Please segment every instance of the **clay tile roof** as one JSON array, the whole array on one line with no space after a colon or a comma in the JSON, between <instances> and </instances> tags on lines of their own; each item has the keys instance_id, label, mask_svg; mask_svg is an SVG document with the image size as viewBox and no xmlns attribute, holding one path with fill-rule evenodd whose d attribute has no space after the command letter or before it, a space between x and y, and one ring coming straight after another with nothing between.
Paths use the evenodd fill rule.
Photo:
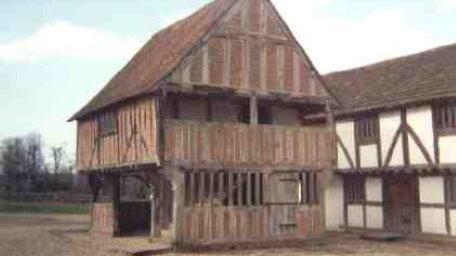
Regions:
<instances>
[{"instance_id":1,"label":"clay tile roof","mask_svg":"<svg viewBox=\"0 0 456 256\"><path fill-rule=\"evenodd\" d=\"M152 92L156 85L170 73L188 53L209 31L214 25L233 4L237 0L215 0L188 17L155 34L147 43L129 62L123 69L119 71L99 93L86 105L70 119L70 121L82 118L92 113L122 101Z\"/></svg>"},{"instance_id":2,"label":"clay tile roof","mask_svg":"<svg viewBox=\"0 0 456 256\"><path fill-rule=\"evenodd\" d=\"M325 76L323 76L331 90L341 102L343 106L341 113L347 113L399 106L424 101L428 101L445 97L456 96L456 43L455 44L404 57L394 59L367 66L346 71L332 73Z\"/></svg>"}]
</instances>

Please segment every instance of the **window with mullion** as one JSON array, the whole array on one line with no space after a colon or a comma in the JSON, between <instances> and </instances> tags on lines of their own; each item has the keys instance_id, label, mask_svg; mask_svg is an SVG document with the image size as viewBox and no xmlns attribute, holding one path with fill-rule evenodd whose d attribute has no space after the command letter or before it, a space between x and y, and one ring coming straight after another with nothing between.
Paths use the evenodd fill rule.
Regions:
<instances>
[{"instance_id":1,"label":"window with mullion","mask_svg":"<svg viewBox=\"0 0 456 256\"><path fill-rule=\"evenodd\" d=\"M379 138L379 132L378 117L376 116L366 116L358 118L355 121L355 131L357 139L357 140L361 145L372 144L377 143L377 142Z\"/></svg>"},{"instance_id":2,"label":"window with mullion","mask_svg":"<svg viewBox=\"0 0 456 256\"><path fill-rule=\"evenodd\" d=\"M436 132L440 134L452 133L452 134L456 133L456 102L447 102L449 103L439 104L434 106L434 117L435 127L437 130Z\"/></svg>"}]
</instances>

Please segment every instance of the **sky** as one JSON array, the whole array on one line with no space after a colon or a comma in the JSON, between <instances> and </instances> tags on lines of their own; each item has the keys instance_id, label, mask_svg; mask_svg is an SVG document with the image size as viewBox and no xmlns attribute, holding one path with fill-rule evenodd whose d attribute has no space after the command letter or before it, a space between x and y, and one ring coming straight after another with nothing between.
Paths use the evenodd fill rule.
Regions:
<instances>
[{"instance_id":1,"label":"sky","mask_svg":"<svg viewBox=\"0 0 456 256\"><path fill-rule=\"evenodd\" d=\"M76 137L75 123L65 121L91 99L154 33L177 20L183 18L211 0L27 0L1 0L0 5L0 105L0 139L32 133L41 133L46 147L65 146L70 155L75 151ZM321 74L356 67L456 42L456 0L272 0L283 17Z\"/></svg>"}]
</instances>

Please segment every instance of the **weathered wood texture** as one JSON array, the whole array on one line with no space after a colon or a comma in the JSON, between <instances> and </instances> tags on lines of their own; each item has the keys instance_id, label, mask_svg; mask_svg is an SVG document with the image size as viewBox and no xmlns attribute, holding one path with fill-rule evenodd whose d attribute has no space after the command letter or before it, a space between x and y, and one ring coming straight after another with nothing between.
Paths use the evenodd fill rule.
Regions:
<instances>
[{"instance_id":1,"label":"weathered wood texture","mask_svg":"<svg viewBox=\"0 0 456 256\"><path fill-rule=\"evenodd\" d=\"M234 207L224 207L214 208L210 207L188 208L183 209L180 214L184 224L178 227L178 240L180 244L199 245L228 242L258 242L280 237L282 239L305 239L318 237L323 234L324 230L323 212L319 206L285 205L272 205L260 207L243 207L238 208Z\"/></svg>"},{"instance_id":2,"label":"weathered wood texture","mask_svg":"<svg viewBox=\"0 0 456 256\"><path fill-rule=\"evenodd\" d=\"M157 161L156 132L157 128L155 107L156 108L155 99L151 97L142 99L123 105L116 110L112 110L117 113L117 133L109 136L99 136L98 122L96 118L78 121L77 154L77 169L80 171L94 170L144 163L152 163ZM97 117L100 118L102 114Z\"/></svg>"},{"instance_id":3,"label":"weathered wood texture","mask_svg":"<svg viewBox=\"0 0 456 256\"><path fill-rule=\"evenodd\" d=\"M207 86L229 88L238 91L254 91L264 93L287 93L298 96L314 96L327 94L317 79L312 76L311 65L287 28L268 1L254 0L256 1L239 1L209 34L201 47L188 56L169 78L171 82L184 86L203 85Z\"/></svg>"},{"instance_id":4,"label":"weathered wood texture","mask_svg":"<svg viewBox=\"0 0 456 256\"><path fill-rule=\"evenodd\" d=\"M113 207L111 203L95 203L92 205L91 212L91 232L107 234L112 235L113 233Z\"/></svg>"},{"instance_id":5,"label":"weathered wood texture","mask_svg":"<svg viewBox=\"0 0 456 256\"><path fill-rule=\"evenodd\" d=\"M296 168L314 170L328 169L331 165L331 155L334 151L333 148L334 142L331 141L330 131L322 126L311 126L305 127L289 126L250 125L231 123L201 123L186 121L166 120L165 127L166 144L165 149L165 161L179 165L199 167L203 168L208 166L243 167L275 167L295 169Z\"/></svg>"}]
</instances>

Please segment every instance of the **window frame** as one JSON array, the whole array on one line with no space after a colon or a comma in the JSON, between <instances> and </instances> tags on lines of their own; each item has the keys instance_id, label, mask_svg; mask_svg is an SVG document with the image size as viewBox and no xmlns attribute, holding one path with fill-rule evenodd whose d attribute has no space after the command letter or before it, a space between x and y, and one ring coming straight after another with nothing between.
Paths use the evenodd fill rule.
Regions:
<instances>
[{"instance_id":1,"label":"window frame","mask_svg":"<svg viewBox=\"0 0 456 256\"><path fill-rule=\"evenodd\" d=\"M346 204L362 204L366 202L366 177L360 176L348 176L344 178L344 199Z\"/></svg>"},{"instance_id":2,"label":"window frame","mask_svg":"<svg viewBox=\"0 0 456 256\"><path fill-rule=\"evenodd\" d=\"M432 108L433 116L433 123L436 134L441 136L450 135L456 135L456 101L445 101L447 102L438 103L434 104ZM443 119L447 119L444 122ZM445 116L445 118L442 117Z\"/></svg>"},{"instance_id":3,"label":"window frame","mask_svg":"<svg viewBox=\"0 0 456 256\"><path fill-rule=\"evenodd\" d=\"M102 138L117 135L118 133L118 116L117 111L110 111L102 114L97 118L97 123L98 137Z\"/></svg>"},{"instance_id":4,"label":"window frame","mask_svg":"<svg viewBox=\"0 0 456 256\"><path fill-rule=\"evenodd\" d=\"M371 114L373 115L366 115L358 117L354 120L355 124L355 138L359 145L370 145L378 143L380 139L380 131L379 120L378 115Z\"/></svg>"},{"instance_id":5,"label":"window frame","mask_svg":"<svg viewBox=\"0 0 456 256\"><path fill-rule=\"evenodd\" d=\"M448 195L446 200L448 200L448 204L451 209L455 209L456 207L456 174L450 174L446 176L447 182L446 181L447 189L447 195Z\"/></svg>"}]
</instances>

